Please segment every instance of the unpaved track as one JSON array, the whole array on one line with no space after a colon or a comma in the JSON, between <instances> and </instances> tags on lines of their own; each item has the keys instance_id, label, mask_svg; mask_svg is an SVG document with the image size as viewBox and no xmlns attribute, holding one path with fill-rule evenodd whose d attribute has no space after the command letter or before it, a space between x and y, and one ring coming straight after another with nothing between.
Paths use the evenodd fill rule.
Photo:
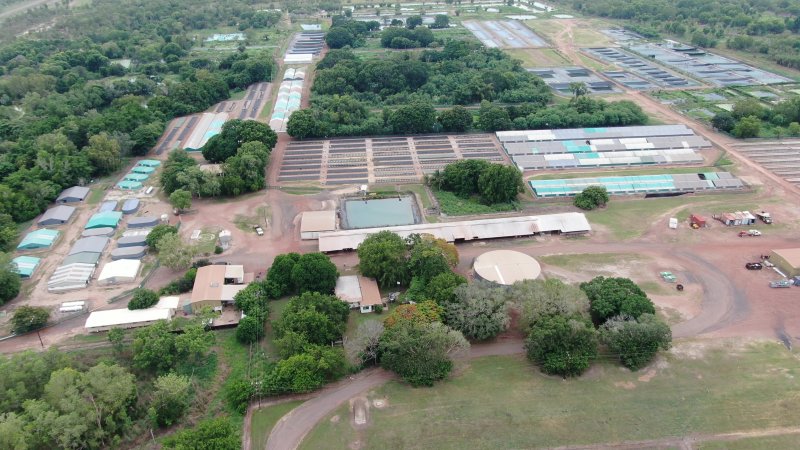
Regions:
<instances>
[{"instance_id":1,"label":"unpaved track","mask_svg":"<svg viewBox=\"0 0 800 450\"><path fill-rule=\"evenodd\" d=\"M23 13L29 9L45 4L55 4L61 2L54 0L31 0L14 5L10 6L0 13L0 21L8 17L18 14Z\"/></svg>"}]
</instances>

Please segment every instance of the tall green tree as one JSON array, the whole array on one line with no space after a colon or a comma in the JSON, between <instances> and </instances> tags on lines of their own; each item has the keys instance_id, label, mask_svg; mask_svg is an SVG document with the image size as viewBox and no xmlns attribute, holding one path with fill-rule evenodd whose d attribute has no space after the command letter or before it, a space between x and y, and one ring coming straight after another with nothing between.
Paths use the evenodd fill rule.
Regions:
<instances>
[{"instance_id":1,"label":"tall green tree","mask_svg":"<svg viewBox=\"0 0 800 450\"><path fill-rule=\"evenodd\" d=\"M186 269L190 267L192 260L196 253L195 247L184 242L178 234L171 233L163 236L156 245L159 255L159 261L165 266L171 269L176 270Z\"/></svg>"},{"instance_id":2,"label":"tall green tree","mask_svg":"<svg viewBox=\"0 0 800 450\"><path fill-rule=\"evenodd\" d=\"M597 357L597 332L587 320L556 315L542 317L531 327L529 335L525 343L528 358L539 366L544 373L563 376L578 376L588 369L591 363Z\"/></svg>"},{"instance_id":3,"label":"tall green tree","mask_svg":"<svg viewBox=\"0 0 800 450\"><path fill-rule=\"evenodd\" d=\"M176 209L179 213L191 208L192 201L191 194L187 191L182 189L178 189L170 194L169 199L170 204Z\"/></svg>"},{"instance_id":4,"label":"tall green tree","mask_svg":"<svg viewBox=\"0 0 800 450\"><path fill-rule=\"evenodd\" d=\"M185 376L170 373L157 378L153 384L154 389L149 414L156 425L161 426L170 426L176 423L188 408L189 404L191 383L189 378Z\"/></svg>"},{"instance_id":5,"label":"tall green tree","mask_svg":"<svg viewBox=\"0 0 800 450\"><path fill-rule=\"evenodd\" d=\"M19 275L16 271L16 267L12 267L12 264L10 256L5 254L0 254L0 305L1 305L15 298L19 294L21 283Z\"/></svg>"},{"instance_id":6,"label":"tall green tree","mask_svg":"<svg viewBox=\"0 0 800 450\"><path fill-rule=\"evenodd\" d=\"M469 285L465 284L458 287L454 290L455 300L447 305L444 314L444 322L452 328L461 332L467 339L480 341L493 338L508 328L510 321L507 305L505 289L486 283L474 283Z\"/></svg>"},{"instance_id":7,"label":"tall green tree","mask_svg":"<svg viewBox=\"0 0 800 450\"><path fill-rule=\"evenodd\" d=\"M452 330L439 322L431 323L418 323L406 321L400 323L396 326L386 329L380 338L379 349L381 364L384 368L393 371L413 386L432 386L434 382L446 378L452 370L455 359L469 350L469 344L460 332Z\"/></svg>"},{"instance_id":8,"label":"tall green tree","mask_svg":"<svg viewBox=\"0 0 800 450\"><path fill-rule=\"evenodd\" d=\"M224 417L207 419L199 423L193 428L182 430L164 439L163 444L164 448L176 450L238 450L241 445L241 440L238 432L230 420Z\"/></svg>"},{"instance_id":9,"label":"tall green tree","mask_svg":"<svg viewBox=\"0 0 800 450\"><path fill-rule=\"evenodd\" d=\"M400 236L389 231L383 231L369 236L359 245L357 250L359 261L359 270L365 276L374 278L384 287L393 287L398 284L404 284L408 282L408 276L406 262L407 249L406 244Z\"/></svg>"},{"instance_id":10,"label":"tall green tree","mask_svg":"<svg viewBox=\"0 0 800 450\"><path fill-rule=\"evenodd\" d=\"M478 188L481 196L486 203L491 204L515 202L519 193L523 190L522 174L516 167L497 164L490 164L481 173L478 178Z\"/></svg>"},{"instance_id":11,"label":"tall green tree","mask_svg":"<svg viewBox=\"0 0 800 450\"><path fill-rule=\"evenodd\" d=\"M237 151L242 144L249 142L259 142L265 145L270 152L277 142L277 136L268 125L260 122L249 120L244 121L239 119L226 122L223 126L220 133L211 138L202 149L203 155L208 161L216 163L222 163L232 156L236 155Z\"/></svg>"},{"instance_id":12,"label":"tall green tree","mask_svg":"<svg viewBox=\"0 0 800 450\"><path fill-rule=\"evenodd\" d=\"M601 337L611 351L617 354L622 364L632 370L637 370L648 364L655 356L659 350L669 350L672 339L672 334L669 326L653 314L643 314L637 319L633 319L622 316L615 317L607 321L601 328Z\"/></svg>"},{"instance_id":13,"label":"tall green tree","mask_svg":"<svg viewBox=\"0 0 800 450\"><path fill-rule=\"evenodd\" d=\"M316 252L302 255L294 266L291 273L292 284L297 287L300 292L318 292L324 294L329 294L333 293L339 273L336 267L327 255Z\"/></svg>"},{"instance_id":14,"label":"tall green tree","mask_svg":"<svg viewBox=\"0 0 800 450\"><path fill-rule=\"evenodd\" d=\"M631 280L626 278L616 278L596 277L589 282L581 283L580 287L586 294L590 302L590 310L593 322L601 324L612 317L622 315L637 319L644 313L655 314L655 306L642 289Z\"/></svg>"},{"instance_id":15,"label":"tall green tree","mask_svg":"<svg viewBox=\"0 0 800 450\"><path fill-rule=\"evenodd\" d=\"M15 310L11 319L12 327L12 331L17 334L20 334L39 329L45 326L50 316L50 311L46 308L23 305Z\"/></svg>"}]
</instances>

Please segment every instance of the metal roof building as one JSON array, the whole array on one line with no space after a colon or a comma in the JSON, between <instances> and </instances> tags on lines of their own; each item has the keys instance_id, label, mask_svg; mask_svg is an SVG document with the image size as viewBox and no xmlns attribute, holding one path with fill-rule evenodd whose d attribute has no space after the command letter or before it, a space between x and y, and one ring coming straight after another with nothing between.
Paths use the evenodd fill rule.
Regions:
<instances>
[{"instance_id":1,"label":"metal roof building","mask_svg":"<svg viewBox=\"0 0 800 450\"><path fill-rule=\"evenodd\" d=\"M512 142L545 141L568 140L584 140L654 137L683 136L694 135L693 131L684 125L657 125L653 126L642 126L585 128L533 130L497 131L496 135L501 143Z\"/></svg>"},{"instance_id":2,"label":"metal roof building","mask_svg":"<svg viewBox=\"0 0 800 450\"><path fill-rule=\"evenodd\" d=\"M93 215L89 220L85 228L87 229L111 227L112 228L116 228L122 217L122 212L116 211L108 211L104 212L99 212Z\"/></svg>"},{"instance_id":3,"label":"metal roof building","mask_svg":"<svg viewBox=\"0 0 800 450\"><path fill-rule=\"evenodd\" d=\"M153 227L159 223L159 218L154 216L141 216L139 217L133 217L128 220L128 228L149 228Z\"/></svg>"},{"instance_id":4,"label":"metal roof building","mask_svg":"<svg viewBox=\"0 0 800 450\"><path fill-rule=\"evenodd\" d=\"M127 247L120 247L111 251L110 255L112 260L134 259L138 260L144 257L147 252L147 246L131 246Z\"/></svg>"},{"instance_id":5,"label":"metal roof building","mask_svg":"<svg viewBox=\"0 0 800 450\"><path fill-rule=\"evenodd\" d=\"M141 246L146 245L146 239L147 235L131 235L127 236L120 237L117 241L117 247L124 247Z\"/></svg>"},{"instance_id":6,"label":"metal roof building","mask_svg":"<svg viewBox=\"0 0 800 450\"><path fill-rule=\"evenodd\" d=\"M532 257L520 252L509 250L497 250L487 252L477 257L474 262L473 267L477 276L484 280L490 281L502 285L510 285L520 281L536 279L541 275L541 268L538 262Z\"/></svg>"},{"instance_id":7,"label":"metal roof building","mask_svg":"<svg viewBox=\"0 0 800 450\"><path fill-rule=\"evenodd\" d=\"M66 203L81 202L89 195L90 191L89 187L75 186L62 191L61 194L56 198L56 203Z\"/></svg>"},{"instance_id":8,"label":"metal roof building","mask_svg":"<svg viewBox=\"0 0 800 450\"><path fill-rule=\"evenodd\" d=\"M591 228L584 214L573 212L569 213L533 216L512 217L440 223L430 223L400 226L323 232L319 233L318 247L320 252L329 252L347 250L354 250L370 235L385 230L393 232L405 238L413 234L429 234L447 241L452 242L511 237L529 236L541 233L559 233L568 234L590 232Z\"/></svg>"},{"instance_id":9,"label":"metal roof building","mask_svg":"<svg viewBox=\"0 0 800 450\"><path fill-rule=\"evenodd\" d=\"M151 167L158 167L161 163L161 161L153 159L143 159L145 160L140 160L137 164L138 166Z\"/></svg>"},{"instance_id":10,"label":"metal roof building","mask_svg":"<svg viewBox=\"0 0 800 450\"><path fill-rule=\"evenodd\" d=\"M119 189L126 190L136 190L142 188L143 184L142 183L138 181L122 180L123 181L119 181L116 185Z\"/></svg>"},{"instance_id":11,"label":"metal roof building","mask_svg":"<svg viewBox=\"0 0 800 450\"><path fill-rule=\"evenodd\" d=\"M108 285L130 282L133 282L136 278L139 272L141 265L141 261L133 259L120 259L122 260L108 262L103 267L97 279L99 284Z\"/></svg>"},{"instance_id":12,"label":"metal roof building","mask_svg":"<svg viewBox=\"0 0 800 450\"><path fill-rule=\"evenodd\" d=\"M336 230L336 212L332 210L328 210L326 211L307 211L303 212L301 220L301 239L317 239L319 232L330 231Z\"/></svg>"},{"instance_id":13,"label":"metal roof building","mask_svg":"<svg viewBox=\"0 0 800 450\"><path fill-rule=\"evenodd\" d=\"M75 263L86 264L90 264L96 266L98 262L102 255L102 253L96 252L83 252L72 255L67 256L62 260L61 265L67 265Z\"/></svg>"},{"instance_id":14,"label":"metal roof building","mask_svg":"<svg viewBox=\"0 0 800 450\"><path fill-rule=\"evenodd\" d=\"M126 199L123 204L121 210L123 214L130 214L134 213L139 209L140 203L139 199Z\"/></svg>"},{"instance_id":15,"label":"metal roof building","mask_svg":"<svg viewBox=\"0 0 800 450\"><path fill-rule=\"evenodd\" d=\"M131 173L136 173L149 175L153 173L156 169L152 167L137 165L131 169Z\"/></svg>"},{"instance_id":16,"label":"metal roof building","mask_svg":"<svg viewBox=\"0 0 800 450\"><path fill-rule=\"evenodd\" d=\"M70 220L74 213L76 208L71 206L63 205L64 204L53 207L47 210L37 222L37 225L42 226L56 226L64 224Z\"/></svg>"},{"instance_id":17,"label":"metal roof building","mask_svg":"<svg viewBox=\"0 0 800 450\"><path fill-rule=\"evenodd\" d=\"M604 186L610 195L639 195L665 193L688 193L700 191L743 189L744 185L742 181L727 172L708 172L695 174L677 174L580 178L543 180L533 180L529 182L534 192L537 197L567 197L576 195L589 186Z\"/></svg>"},{"instance_id":18,"label":"metal roof building","mask_svg":"<svg viewBox=\"0 0 800 450\"><path fill-rule=\"evenodd\" d=\"M68 254L69 255L75 255L81 253L102 253L105 249L109 242L109 238L102 236L93 236L89 237L81 238L74 243Z\"/></svg>"},{"instance_id":19,"label":"metal roof building","mask_svg":"<svg viewBox=\"0 0 800 450\"><path fill-rule=\"evenodd\" d=\"M84 229L81 234L81 237L104 236L108 237L112 236L115 232L114 228L106 227L99 227L101 228Z\"/></svg>"},{"instance_id":20,"label":"metal roof building","mask_svg":"<svg viewBox=\"0 0 800 450\"><path fill-rule=\"evenodd\" d=\"M98 212L108 212L113 211L116 209L118 201L114 200L109 200L101 203L100 208L99 206Z\"/></svg>"},{"instance_id":21,"label":"metal roof building","mask_svg":"<svg viewBox=\"0 0 800 450\"><path fill-rule=\"evenodd\" d=\"M772 250L770 261L780 268L786 275L791 277L800 275L800 248L790 248L788 249L778 249Z\"/></svg>"},{"instance_id":22,"label":"metal roof building","mask_svg":"<svg viewBox=\"0 0 800 450\"><path fill-rule=\"evenodd\" d=\"M31 232L26 235L17 247L17 250L31 250L50 247L58 237L60 233L56 230L40 229Z\"/></svg>"},{"instance_id":23,"label":"metal roof building","mask_svg":"<svg viewBox=\"0 0 800 450\"><path fill-rule=\"evenodd\" d=\"M85 288L95 270L95 265L91 264L73 263L74 264L63 265L58 267L48 281L48 292L60 292L77 289Z\"/></svg>"},{"instance_id":24,"label":"metal roof building","mask_svg":"<svg viewBox=\"0 0 800 450\"><path fill-rule=\"evenodd\" d=\"M175 309L149 308L145 309L131 310L125 309L117 309L92 312L87 319L84 327L90 332L96 332L107 331L113 328L122 328L124 329L142 327L150 325L162 320L170 320L175 314Z\"/></svg>"},{"instance_id":25,"label":"metal roof building","mask_svg":"<svg viewBox=\"0 0 800 450\"><path fill-rule=\"evenodd\" d=\"M18 256L12 260L12 263L15 268L15 271L19 274L21 278L30 278L33 274L40 263L41 259L39 258L27 256Z\"/></svg>"}]
</instances>

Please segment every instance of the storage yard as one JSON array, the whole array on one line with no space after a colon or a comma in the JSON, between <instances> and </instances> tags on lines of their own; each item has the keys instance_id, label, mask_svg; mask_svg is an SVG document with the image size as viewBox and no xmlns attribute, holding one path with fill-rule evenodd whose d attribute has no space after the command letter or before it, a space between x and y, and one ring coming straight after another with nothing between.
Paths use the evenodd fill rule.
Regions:
<instances>
[{"instance_id":1,"label":"storage yard","mask_svg":"<svg viewBox=\"0 0 800 450\"><path fill-rule=\"evenodd\" d=\"M462 159L481 159L501 163L506 161L495 139L489 134L465 134L467 135L394 136L367 138L346 138L331 140L290 141L282 153L282 160L272 162L280 166L277 182L311 182L326 185L355 184L406 183L419 182L425 174L434 172L451 162Z\"/></svg>"},{"instance_id":2,"label":"storage yard","mask_svg":"<svg viewBox=\"0 0 800 450\"><path fill-rule=\"evenodd\" d=\"M463 21L463 26L473 33L486 47L493 48L509 49L518 48L540 48L549 46L544 40L523 24L515 20L509 20L471 21Z\"/></svg>"}]
</instances>

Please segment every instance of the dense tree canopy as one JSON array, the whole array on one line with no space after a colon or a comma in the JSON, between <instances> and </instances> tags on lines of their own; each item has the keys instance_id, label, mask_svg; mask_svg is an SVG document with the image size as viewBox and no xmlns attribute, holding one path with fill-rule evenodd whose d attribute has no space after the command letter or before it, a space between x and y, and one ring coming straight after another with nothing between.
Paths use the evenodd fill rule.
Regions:
<instances>
[{"instance_id":1,"label":"dense tree canopy","mask_svg":"<svg viewBox=\"0 0 800 450\"><path fill-rule=\"evenodd\" d=\"M46 325L50 315L49 309L25 305L16 309L11 319L12 327L13 332L17 334L25 333L31 331L41 328Z\"/></svg>"},{"instance_id":2,"label":"dense tree canopy","mask_svg":"<svg viewBox=\"0 0 800 450\"><path fill-rule=\"evenodd\" d=\"M522 174L516 167L499 164L493 164L483 160L466 159L449 164L441 171L437 171L428 178L428 183L437 189L449 191L466 198L478 194L484 203L491 204L516 202L517 195L523 190Z\"/></svg>"},{"instance_id":3,"label":"dense tree canopy","mask_svg":"<svg viewBox=\"0 0 800 450\"><path fill-rule=\"evenodd\" d=\"M575 196L574 201L574 205L579 208L585 210L592 210L599 207L604 207L609 200L609 196L606 187L597 185L599 186L589 186Z\"/></svg>"},{"instance_id":4,"label":"dense tree canopy","mask_svg":"<svg viewBox=\"0 0 800 450\"><path fill-rule=\"evenodd\" d=\"M406 265L407 247L403 239L398 235L389 231L383 231L369 236L359 245L357 250L359 261L359 270L365 276L375 278L383 287L388 287L408 283L408 274Z\"/></svg>"},{"instance_id":5,"label":"dense tree canopy","mask_svg":"<svg viewBox=\"0 0 800 450\"><path fill-rule=\"evenodd\" d=\"M0 253L0 305L1 305L15 298L19 293L21 284L20 277L15 267L12 267L12 264L10 256Z\"/></svg>"},{"instance_id":6,"label":"dense tree canopy","mask_svg":"<svg viewBox=\"0 0 800 450\"><path fill-rule=\"evenodd\" d=\"M565 377L579 375L585 371L597 354L597 333L590 323L586 320L558 315L541 317L532 327L525 344L528 357L546 373L560 375Z\"/></svg>"},{"instance_id":7,"label":"dense tree canopy","mask_svg":"<svg viewBox=\"0 0 800 450\"><path fill-rule=\"evenodd\" d=\"M222 417L220 418L206 419L193 428L183 430L173 435L166 438L163 442L163 448L177 450L238 450L241 445L241 439L236 427L226 418Z\"/></svg>"},{"instance_id":8,"label":"dense tree canopy","mask_svg":"<svg viewBox=\"0 0 800 450\"><path fill-rule=\"evenodd\" d=\"M586 294L590 302L590 311L594 322L600 324L612 317L622 315L636 319L644 313L655 314L655 306L642 289L629 279L625 278L615 278L597 277L589 282L581 283L580 287Z\"/></svg>"},{"instance_id":9,"label":"dense tree canopy","mask_svg":"<svg viewBox=\"0 0 800 450\"><path fill-rule=\"evenodd\" d=\"M304 254L298 259L291 272L291 279L292 283L301 293L306 292L316 292L324 294L332 294L334 290L339 273L336 267L327 255L316 252Z\"/></svg>"},{"instance_id":10,"label":"dense tree canopy","mask_svg":"<svg viewBox=\"0 0 800 450\"><path fill-rule=\"evenodd\" d=\"M601 328L601 337L611 351L617 354L622 364L633 370L638 370L650 362L659 350L668 350L671 344L672 334L669 326L653 314L646 313L641 315L638 319L633 319L622 316L615 317L607 321Z\"/></svg>"},{"instance_id":11,"label":"dense tree canopy","mask_svg":"<svg viewBox=\"0 0 800 450\"><path fill-rule=\"evenodd\" d=\"M156 292L143 288L138 288L134 290L131 299L128 304L128 309L131 310L148 308L156 304L159 300L158 294Z\"/></svg>"},{"instance_id":12,"label":"dense tree canopy","mask_svg":"<svg viewBox=\"0 0 800 450\"><path fill-rule=\"evenodd\" d=\"M506 293L504 289L487 283L474 283L469 285L465 284L458 287L454 290L455 300L447 305L444 309L444 322L450 327L463 333L464 337L471 340L486 340L496 336L508 327L510 320L507 309Z\"/></svg>"},{"instance_id":13,"label":"dense tree canopy","mask_svg":"<svg viewBox=\"0 0 800 450\"><path fill-rule=\"evenodd\" d=\"M332 342L340 339L344 333L349 313L349 307L346 303L331 295L323 295L316 292L307 292L291 299L283 311L280 319L274 322L274 328L279 339L291 331L303 336L308 343L319 345L328 345Z\"/></svg>"},{"instance_id":14,"label":"dense tree canopy","mask_svg":"<svg viewBox=\"0 0 800 450\"><path fill-rule=\"evenodd\" d=\"M440 322L424 323L405 321L393 327L387 329L381 337L379 346L382 366L393 371L413 386L431 386L436 381L443 379L448 376L453 367L453 360L469 349L469 344L460 332L452 330Z\"/></svg>"}]
</instances>

